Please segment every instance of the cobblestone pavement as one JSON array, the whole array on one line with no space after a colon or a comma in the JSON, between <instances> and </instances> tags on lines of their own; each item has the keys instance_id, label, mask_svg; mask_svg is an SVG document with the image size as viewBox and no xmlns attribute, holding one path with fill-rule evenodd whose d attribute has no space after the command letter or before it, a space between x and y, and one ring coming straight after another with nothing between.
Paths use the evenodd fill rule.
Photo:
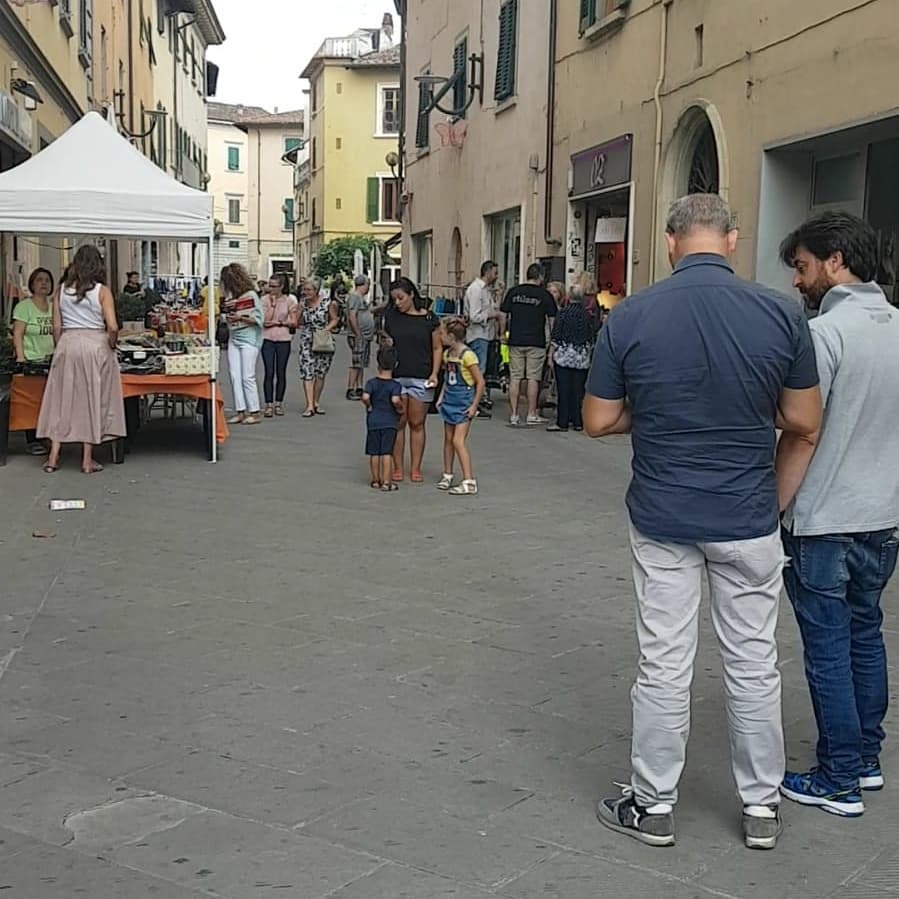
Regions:
<instances>
[{"instance_id":1,"label":"cobblestone pavement","mask_svg":"<svg viewBox=\"0 0 899 899\"><path fill-rule=\"evenodd\" d=\"M442 496L429 484L385 496L368 489L359 410L342 399L343 368L334 367L325 417L301 421L296 380L290 388L288 417L236 430L218 467L206 465L185 424L154 423L125 465L88 479L77 472L77 458L51 478L21 454L0 471L0 891L17 899L186 899L199 896L358 899L518 899L598 897L886 897L899 891L899 802L894 780L857 822L787 806L785 835L775 853L749 853L740 844L739 811L728 767L720 667L706 616L696 673L693 728L675 849L653 850L606 832L594 820L592 802L628 774L629 686L636 658L622 498L629 464L627 443L506 428L501 420L477 423L473 446L483 493L473 499ZM809 764L814 732L792 612L784 607L781 645L790 763ZM431 418L427 477L439 475L439 424ZM49 513L48 499L85 497L84 512ZM888 776L897 763L894 717L884 759Z\"/></svg>"}]
</instances>

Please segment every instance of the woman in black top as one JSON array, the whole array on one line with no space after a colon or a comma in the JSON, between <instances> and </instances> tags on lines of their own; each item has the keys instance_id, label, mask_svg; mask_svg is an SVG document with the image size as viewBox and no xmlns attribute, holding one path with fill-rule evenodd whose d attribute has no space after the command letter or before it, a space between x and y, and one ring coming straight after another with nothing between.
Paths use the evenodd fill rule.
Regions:
<instances>
[{"instance_id":1,"label":"woman in black top","mask_svg":"<svg viewBox=\"0 0 899 899\"><path fill-rule=\"evenodd\" d=\"M390 285L391 302L385 313L384 330L397 352L398 360L395 377L403 389L403 409L395 446L393 481L400 482L404 477L405 428L408 424L411 462L410 479L413 483L423 483L422 464L426 439L425 425L428 412L433 399L441 365L443 348L438 333L439 319L425 307L416 285L409 278L401 278Z\"/></svg>"}]
</instances>

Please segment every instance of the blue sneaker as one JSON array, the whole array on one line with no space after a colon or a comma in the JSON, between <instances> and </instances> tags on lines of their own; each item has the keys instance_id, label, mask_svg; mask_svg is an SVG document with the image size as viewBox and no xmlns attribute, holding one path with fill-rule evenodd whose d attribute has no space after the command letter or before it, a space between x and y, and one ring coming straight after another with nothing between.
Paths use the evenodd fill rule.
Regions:
<instances>
[{"instance_id":1,"label":"blue sneaker","mask_svg":"<svg viewBox=\"0 0 899 899\"><path fill-rule=\"evenodd\" d=\"M883 789L885 782L878 758L864 761L859 780L860 789L867 791L879 791Z\"/></svg>"},{"instance_id":2,"label":"blue sneaker","mask_svg":"<svg viewBox=\"0 0 899 899\"><path fill-rule=\"evenodd\" d=\"M814 772L804 773L786 772L781 788L781 793L787 798L801 804L819 808L831 814L847 817L860 817L865 811L860 789L846 790L835 790L821 783Z\"/></svg>"}]
</instances>

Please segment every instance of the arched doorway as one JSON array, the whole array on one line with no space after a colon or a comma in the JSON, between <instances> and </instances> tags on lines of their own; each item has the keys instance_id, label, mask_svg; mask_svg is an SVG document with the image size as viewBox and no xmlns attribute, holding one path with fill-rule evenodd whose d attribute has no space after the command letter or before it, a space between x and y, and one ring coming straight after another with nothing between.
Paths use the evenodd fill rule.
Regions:
<instances>
[{"instance_id":1,"label":"arched doorway","mask_svg":"<svg viewBox=\"0 0 899 899\"><path fill-rule=\"evenodd\" d=\"M698 129L689 160L689 165L685 168L686 182L684 194L709 193L720 193L720 176L717 143L711 123L707 116L703 115L703 120Z\"/></svg>"},{"instance_id":2,"label":"arched doorway","mask_svg":"<svg viewBox=\"0 0 899 899\"><path fill-rule=\"evenodd\" d=\"M450 252L450 256L448 266L448 272L451 285L456 287L457 291L461 289L463 278L463 247L460 229L457 226L453 231L451 239Z\"/></svg>"},{"instance_id":3,"label":"arched doorway","mask_svg":"<svg viewBox=\"0 0 899 899\"><path fill-rule=\"evenodd\" d=\"M662 235L670 205L679 197L694 193L718 193L727 201L729 192L729 168L726 139L721 118L714 105L704 100L697 100L682 112L667 147L660 176L660 189L656 199L658 228L653 236L656 249L654 257L655 265L654 278L668 272L667 251Z\"/></svg>"}]
</instances>

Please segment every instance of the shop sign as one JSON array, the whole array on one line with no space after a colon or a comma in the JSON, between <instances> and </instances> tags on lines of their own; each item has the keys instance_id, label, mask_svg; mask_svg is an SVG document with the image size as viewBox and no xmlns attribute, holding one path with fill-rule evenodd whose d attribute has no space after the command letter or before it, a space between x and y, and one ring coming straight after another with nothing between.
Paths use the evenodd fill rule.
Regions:
<instances>
[{"instance_id":1,"label":"shop sign","mask_svg":"<svg viewBox=\"0 0 899 899\"><path fill-rule=\"evenodd\" d=\"M631 179L631 167L633 135L628 134L571 156L572 176L572 187L570 193L572 197L582 196L628 184Z\"/></svg>"},{"instance_id":2,"label":"shop sign","mask_svg":"<svg viewBox=\"0 0 899 899\"><path fill-rule=\"evenodd\" d=\"M28 113L19 107L13 97L0 90L0 133L11 139L30 154L32 150L33 138L33 125L32 120Z\"/></svg>"}]
</instances>

